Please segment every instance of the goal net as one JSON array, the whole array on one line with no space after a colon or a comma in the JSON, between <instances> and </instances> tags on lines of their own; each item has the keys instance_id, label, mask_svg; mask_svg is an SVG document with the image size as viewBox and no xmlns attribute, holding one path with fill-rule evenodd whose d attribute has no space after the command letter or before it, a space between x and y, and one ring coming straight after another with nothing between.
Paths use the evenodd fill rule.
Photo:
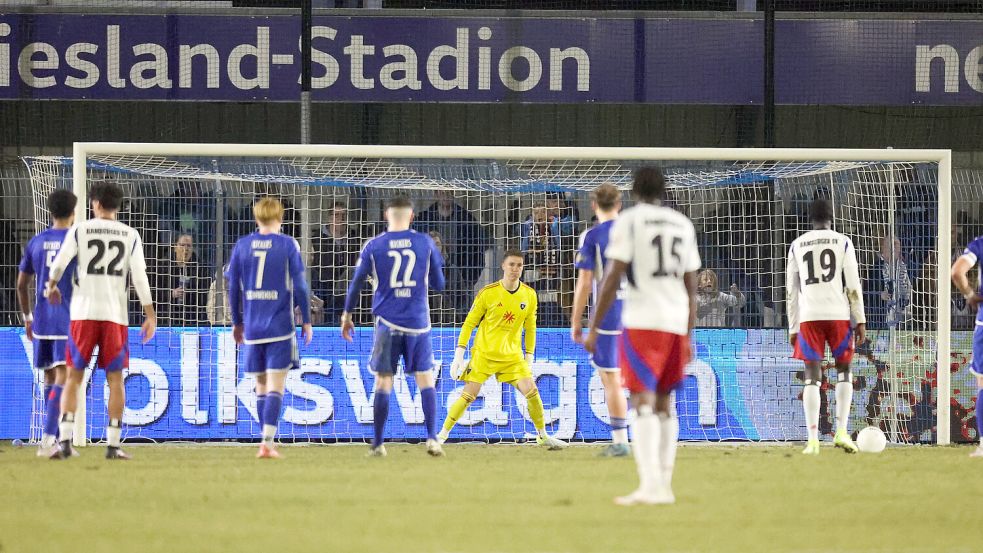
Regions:
<instances>
[{"instance_id":1,"label":"goal net","mask_svg":"<svg viewBox=\"0 0 983 553\"><path fill-rule=\"evenodd\" d=\"M259 432L252 381L238 368L221 270L236 239L254 229L250 205L261 195L277 195L287 207L283 232L298 239L309 267L316 329L313 344L301 348L302 368L290 373L279 436L286 441L362 441L372 436L372 376L367 368L372 336L368 286L353 317L358 327L353 344L341 340L337 324L345 293L361 244L384 229L383 204L395 194L408 195L415 203L414 229L432 234L446 256L447 291L430 295L440 416L461 392L448 371L458 331L477 289L501 277L500 256L513 247L526 253L525 280L539 295L537 350L533 366L545 405L549 432L567 440L605 440L610 437L601 384L582 348L570 341L569 316L576 274L573 265L579 235L593 223L589 192L605 181L628 190L634 169L650 163L664 167L669 182L668 203L694 220L704 265L693 359L675 399L682 440L803 440L806 432L801 403L801 363L790 358L785 311L784 269L789 242L809 228L805 210L814 197L829 197L835 206L835 229L853 238L859 254L870 338L855 358L851 430L877 424L896 443L949 441L949 370L936 371L936 359L950 357L948 281L948 232L949 170L948 151L633 149L236 145L79 144L72 158L28 157L39 227L45 225L44 197L56 187L74 188L81 196L92 182L107 180L121 184L128 198L119 217L142 234L161 328L147 346L131 331L124 438L154 440L254 439ZM453 440L518 441L534 431L521 394L490 380L451 436ZM388 438L413 441L425 437L422 409L414 380L397 375ZM106 389L103 374L90 372L83 437L98 441L104 436ZM830 434L834 421L832 386L822 387L821 433ZM134 300L130 320L136 325L142 316ZM824 378L835 384L835 371L827 364Z\"/></svg>"}]
</instances>

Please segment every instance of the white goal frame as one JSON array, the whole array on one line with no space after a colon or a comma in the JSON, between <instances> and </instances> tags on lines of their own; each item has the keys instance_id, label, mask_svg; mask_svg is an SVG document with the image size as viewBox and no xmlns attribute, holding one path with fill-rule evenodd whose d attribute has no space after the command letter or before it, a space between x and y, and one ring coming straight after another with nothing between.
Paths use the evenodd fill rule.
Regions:
<instances>
[{"instance_id":1,"label":"white goal frame","mask_svg":"<svg viewBox=\"0 0 983 553\"><path fill-rule=\"evenodd\" d=\"M937 366L937 445L950 444L950 413L951 381L949 369L951 314L951 269L943 253L951 250L951 213L952 151L945 149L850 149L826 148L697 148L571 147L468 146L321 145L303 144L233 144L76 142L73 147L73 171L74 191L79 198L85 198L87 190L87 162L90 155L122 155L206 157L306 157L432 159L441 158L478 159L571 160L592 160L607 159L653 161L759 161L810 162L833 161L870 162L938 162L938 282L936 303L938 324L936 330ZM85 220L87 202L79 202L76 211L76 221ZM77 445L85 445L84 431ZM86 414L82 411L80 419L84 420Z\"/></svg>"}]
</instances>

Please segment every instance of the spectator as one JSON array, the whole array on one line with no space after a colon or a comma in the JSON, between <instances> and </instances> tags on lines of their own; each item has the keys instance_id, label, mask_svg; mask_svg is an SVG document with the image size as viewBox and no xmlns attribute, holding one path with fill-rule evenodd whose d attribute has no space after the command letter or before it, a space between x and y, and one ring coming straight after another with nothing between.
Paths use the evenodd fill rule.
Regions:
<instances>
[{"instance_id":1,"label":"spectator","mask_svg":"<svg viewBox=\"0 0 983 553\"><path fill-rule=\"evenodd\" d=\"M163 325L182 326L196 326L205 323L204 311L207 292L205 285L206 280L205 273L198 260L192 235L188 233L180 233L174 243L168 259L161 262L158 270L156 286L159 308L158 315Z\"/></svg>"},{"instance_id":2,"label":"spectator","mask_svg":"<svg viewBox=\"0 0 983 553\"><path fill-rule=\"evenodd\" d=\"M322 298L324 303L323 320L331 326L339 322L349 281L361 247L361 240L348 224L348 215L345 203L339 201L334 203L328 214L328 220L313 237L312 242L314 261L311 265L312 292L315 297Z\"/></svg>"},{"instance_id":3,"label":"spectator","mask_svg":"<svg viewBox=\"0 0 983 553\"><path fill-rule=\"evenodd\" d=\"M190 234L195 244L208 244L214 240L216 203L213 195L203 194L201 183L188 181L183 181L178 183L176 190L172 195L161 202L161 225L165 231L169 231L172 236L161 236L162 243L167 243L171 240L176 240L178 234ZM205 248L203 255L203 264L209 264L213 262L213 253L210 248Z\"/></svg>"},{"instance_id":4,"label":"spectator","mask_svg":"<svg viewBox=\"0 0 983 553\"><path fill-rule=\"evenodd\" d=\"M429 297L431 316L431 323L440 326L451 326L458 323L456 311L451 303L444 294L435 291L431 289ZM448 269L446 262L446 249L443 242L442 236L436 231L430 231L429 234L434 241L438 249L445 260L444 270L446 275Z\"/></svg>"},{"instance_id":5,"label":"spectator","mask_svg":"<svg viewBox=\"0 0 983 553\"><path fill-rule=\"evenodd\" d=\"M445 275L447 279L446 296L450 301L450 307L460 312L461 316L469 310L474 294L474 289L485 267L485 253L491 246L490 238L471 212L455 202L454 193L446 190L436 191L436 200L429 208L418 214L415 220L415 228L421 232L436 232L442 238L445 266Z\"/></svg>"},{"instance_id":6,"label":"spectator","mask_svg":"<svg viewBox=\"0 0 983 553\"><path fill-rule=\"evenodd\" d=\"M215 274L209 287L207 294L207 300L206 311L209 324L213 326L231 326L231 318L228 294L228 283L224 273L228 266L226 266L223 270Z\"/></svg>"},{"instance_id":7,"label":"spectator","mask_svg":"<svg viewBox=\"0 0 983 553\"><path fill-rule=\"evenodd\" d=\"M323 300L312 294L310 298L311 318L312 325L322 325L325 323L324 316L324 307L325 303ZM296 326L301 326L303 323L303 316L299 304L294 307L295 320Z\"/></svg>"},{"instance_id":8,"label":"spectator","mask_svg":"<svg viewBox=\"0 0 983 553\"><path fill-rule=\"evenodd\" d=\"M545 204L533 208L530 218L522 225L520 243L521 250L526 254L524 281L536 290L538 298L538 325L544 327L553 327L566 326L560 305L561 281L560 265L562 261L560 254L559 222L554 218L550 220L550 208Z\"/></svg>"},{"instance_id":9,"label":"spectator","mask_svg":"<svg viewBox=\"0 0 983 553\"><path fill-rule=\"evenodd\" d=\"M906 262L903 256L900 240L895 237L883 236L880 242L880 258L882 262L882 270L883 286L880 297L886 303L886 322L889 327L895 327L900 324L907 322L911 316L911 302L912 286Z\"/></svg>"},{"instance_id":10,"label":"spectator","mask_svg":"<svg viewBox=\"0 0 983 553\"><path fill-rule=\"evenodd\" d=\"M720 292L716 273L708 269L700 272L698 276L697 315L697 327L715 327L738 326L727 323L727 309L732 308L739 310L746 305L746 299L744 295L738 288L736 284L731 284L729 293Z\"/></svg>"}]
</instances>

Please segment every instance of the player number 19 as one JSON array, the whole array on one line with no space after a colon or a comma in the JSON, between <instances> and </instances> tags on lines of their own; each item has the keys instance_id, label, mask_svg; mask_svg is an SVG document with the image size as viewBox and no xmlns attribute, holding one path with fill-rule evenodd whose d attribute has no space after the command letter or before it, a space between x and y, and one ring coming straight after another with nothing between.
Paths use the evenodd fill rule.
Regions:
<instances>
[{"instance_id":1,"label":"player number 19","mask_svg":"<svg viewBox=\"0 0 983 553\"><path fill-rule=\"evenodd\" d=\"M820 252L819 261L821 267L824 272L821 276L822 282L830 282L834 278L836 270L836 261L834 252L830 249L824 249ZM806 285L815 284L820 282L820 277L816 276L815 257L813 251L807 251L803 256L803 261L806 265L807 275L805 282Z\"/></svg>"}]
</instances>

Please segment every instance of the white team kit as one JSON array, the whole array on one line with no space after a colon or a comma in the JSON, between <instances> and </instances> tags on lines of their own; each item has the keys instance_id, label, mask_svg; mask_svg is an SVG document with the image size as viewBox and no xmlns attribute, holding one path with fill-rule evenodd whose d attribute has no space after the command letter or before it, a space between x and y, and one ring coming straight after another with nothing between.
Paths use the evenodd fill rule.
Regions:
<instances>
[{"instance_id":1,"label":"white team kit","mask_svg":"<svg viewBox=\"0 0 983 553\"><path fill-rule=\"evenodd\" d=\"M141 304L145 306L153 303L141 238L136 230L118 221L103 219L92 219L77 224L69 229L62 246L51 267L51 279L59 280L72 259L77 258L76 273L65 277L72 278L74 289L70 307L71 323L71 335L69 341L69 365L78 368L86 366L96 345L100 348L98 366L107 370L120 370L128 365L127 330L128 322L128 277L132 276L132 281Z\"/></svg>"},{"instance_id":2,"label":"white team kit","mask_svg":"<svg viewBox=\"0 0 983 553\"><path fill-rule=\"evenodd\" d=\"M684 273L698 271L701 265L694 226L688 217L670 208L652 204L642 203L623 211L612 227L606 254L606 258L631 263L623 304L622 319L625 328L656 330L681 335L688 335L689 299L683 278Z\"/></svg>"},{"instance_id":3,"label":"white team kit","mask_svg":"<svg viewBox=\"0 0 983 553\"><path fill-rule=\"evenodd\" d=\"M852 241L844 235L829 229L819 229L805 233L792 242L789 250L786 273L787 307L790 333L799 334L794 357L809 361L822 361L827 343L838 361L849 362L853 352L851 321L856 324L866 324L858 262Z\"/></svg>"}]
</instances>

